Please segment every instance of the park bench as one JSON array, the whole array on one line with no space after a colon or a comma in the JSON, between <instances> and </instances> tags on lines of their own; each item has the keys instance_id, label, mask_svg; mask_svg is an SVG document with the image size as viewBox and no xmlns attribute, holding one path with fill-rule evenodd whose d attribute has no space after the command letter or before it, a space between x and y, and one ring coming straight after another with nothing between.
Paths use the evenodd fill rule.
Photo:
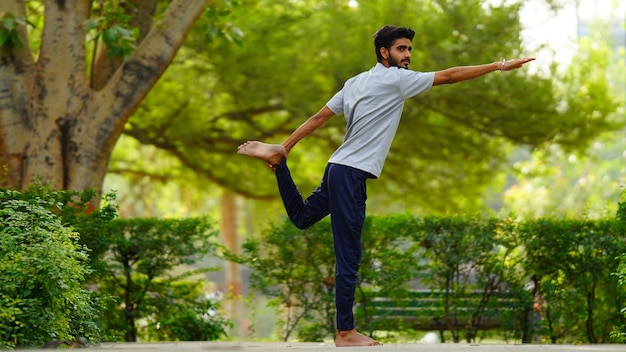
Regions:
<instances>
[{"instance_id":1,"label":"park bench","mask_svg":"<svg viewBox=\"0 0 626 352\"><path fill-rule=\"evenodd\" d=\"M422 331L464 330L468 329L481 330L488 330L502 327L504 319L507 315L510 322L513 313L524 308L518 299L509 294L502 292L491 292L488 296L478 291L469 292L462 295L428 290L414 290L401 299L393 299L386 297L375 296L365 304L361 304L357 310L358 314L363 314L370 330L393 330L410 329Z\"/></svg>"}]
</instances>

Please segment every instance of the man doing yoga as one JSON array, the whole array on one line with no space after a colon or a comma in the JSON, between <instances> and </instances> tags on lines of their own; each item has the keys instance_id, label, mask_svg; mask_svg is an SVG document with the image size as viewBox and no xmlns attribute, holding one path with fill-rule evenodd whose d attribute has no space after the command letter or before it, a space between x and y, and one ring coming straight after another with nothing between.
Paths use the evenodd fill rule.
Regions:
<instances>
[{"instance_id":1,"label":"man doing yoga","mask_svg":"<svg viewBox=\"0 0 626 352\"><path fill-rule=\"evenodd\" d=\"M494 71L507 71L519 68L535 58L522 58L472 66L460 66L434 72L420 72L409 70L414 31L410 28L391 26L384 26L374 33L374 43L377 59L374 67L347 80L342 89L333 96L321 110L309 118L301 125L281 144L269 144L250 140L237 148L239 154L261 159L270 166L276 175L279 191L289 218L297 228L305 229L330 214L336 257L335 297L336 311L335 346L370 346L381 345L378 341L358 333L355 329L353 310L358 273L361 257L361 234L365 219L366 199L366 180L379 177L399 123L405 100L429 90L433 86L455 83L476 78ZM346 120L346 131L343 142L330 158L326 166L320 186L304 201L293 181L287 166L287 156L296 144L322 125L333 116L342 114Z\"/></svg>"}]
</instances>

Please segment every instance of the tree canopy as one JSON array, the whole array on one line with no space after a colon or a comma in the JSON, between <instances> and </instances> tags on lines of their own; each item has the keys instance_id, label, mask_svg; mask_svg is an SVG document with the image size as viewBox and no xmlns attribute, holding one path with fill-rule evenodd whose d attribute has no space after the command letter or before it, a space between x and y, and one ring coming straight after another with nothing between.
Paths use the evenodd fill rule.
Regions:
<instances>
[{"instance_id":1,"label":"tree canopy","mask_svg":"<svg viewBox=\"0 0 626 352\"><path fill-rule=\"evenodd\" d=\"M3 168L2 185L22 189L40 177L56 188L75 189L100 188L115 144L122 132L142 143L161 149L184 167L223 187L250 198L276 198L272 173L260 173L253 160L238 158L234 152L238 144L250 138L278 142L318 109L353 75L370 68L375 64L371 35L382 24L406 25L416 29L411 69L429 71L529 55L522 46L519 16L521 1L496 4L480 0L457 1L333 1L281 2L269 0L213 1L195 0L99 1L7 0L0 10L0 164ZM589 54L575 62L590 74L576 75L558 72L554 66L547 72L525 70L491 74L471 82L436 88L407 102L399 131L381 179L371 184L374 203L391 199L418 210L453 211L481 206L481 197L507 162L511 148L521 145L532 150L556 143L566 151L583 150L600 134L620 127L614 113L619 105L606 83L606 63ZM295 176L304 189L318 183L322 165L343 137L344 121L338 116L296 148L291 155ZM148 95L151 87L160 79L157 90ZM159 79L172 60L176 63ZM151 175L169 176L158 169Z\"/></svg>"},{"instance_id":2,"label":"tree canopy","mask_svg":"<svg viewBox=\"0 0 626 352\"><path fill-rule=\"evenodd\" d=\"M533 56L523 50L520 35L519 2L497 6L478 0L460 2L440 1L408 1L390 4L386 1L360 1L357 6L328 1L296 2L268 1L245 2L229 15L228 21L241 35L236 41L219 38L207 43L203 36L194 31L168 71L125 128L124 133L142 143L157 146L177 158L186 166L225 187L248 197L267 198L276 196L273 177L255 161L237 157L234 152L238 144L249 139L279 142L308 117L321 108L350 76L373 67L375 60L371 34L382 25L390 23L412 27L416 30L411 68L420 71L435 71L454 66L494 62L504 57ZM554 66L547 73L527 70L491 74L479 79L450 86L438 87L407 102L400 127L380 180L371 184L373 199L401 201L416 209L426 209L443 212L480 207L481 196L507 162L514 145L534 149L556 144L567 150L583 150L600 133L616 129L620 124L611 113L619 107L602 74L575 76L561 73ZM342 117L336 117L295 148L290 155L292 168L302 188L313 187L320 179L322 165L341 141L345 124ZM601 73L604 67L591 57L582 57L575 63Z\"/></svg>"}]
</instances>

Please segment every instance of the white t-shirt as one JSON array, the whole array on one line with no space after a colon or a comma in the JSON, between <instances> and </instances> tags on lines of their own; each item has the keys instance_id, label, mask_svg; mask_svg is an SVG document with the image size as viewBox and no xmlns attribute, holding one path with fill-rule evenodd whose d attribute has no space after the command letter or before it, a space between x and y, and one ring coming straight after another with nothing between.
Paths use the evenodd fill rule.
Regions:
<instances>
[{"instance_id":1,"label":"white t-shirt","mask_svg":"<svg viewBox=\"0 0 626 352\"><path fill-rule=\"evenodd\" d=\"M336 114L344 113L347 123L347 130L342 144L330 158L328 162L349 166L370 173L376 177L380 176L383 166L399 124L405 100L431 88L434 81L435 72L424 73L396 67L386 67L378 62L371 70L362 73L346 81L343 88L330 99L326 105Z\"/></svg>"}]
</instances>

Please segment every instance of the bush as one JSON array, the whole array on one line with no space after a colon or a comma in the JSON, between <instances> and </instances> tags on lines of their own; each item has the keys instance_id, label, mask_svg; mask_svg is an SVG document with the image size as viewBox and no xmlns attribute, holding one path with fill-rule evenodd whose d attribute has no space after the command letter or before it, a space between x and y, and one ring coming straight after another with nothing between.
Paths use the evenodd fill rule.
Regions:
<instances>
[{"instance_id":1,"label":"bush","mask_svg":"<svg viewBox=\"0 0 626 352\"><path fill-rule=\"evenodd\" d=\"M335 337L335 305L334 296L335 274L335 262L333 240L329 219L324 219L308 229L300 231L288 222L283 223L281 227L273 227L264 232L260 238L249 238L243 245L243 254L239 256L231 255L231 259L250 266L255 269L251 275L251 284L253 288L271 298L270 305L278 308L283 319L280 323L280 338L286 341L296 332L299 338L308 341L319 341L327 337ZM419 265L415 265L417 258L411 254L418 248L408 243L406 230L407 227L403 217L367 218L363 234L363 253L357 290L355 296L355 304L363 304L371 300L374 292L394 297L402 297L406 294L408 281L415 276ZM372 318L363 311L356 311L357 322L368 321ZM359 328L368 329L368 324Z\"/></svg>"},{"instance_id":2,"label":"bush","mask_svg":"<svg viewBox=\"0 0 626 352\"><path fill-rule=\"evenodd\" d=\"M212 240L217 234L210 222L203 218L169 219L135 219L115 219L104 227L102 235L109 240L108 249L104 252L106 260L102 264L103 273L98 282L99 290L116 299L109 304L109 310L102 320L104 328L109 332L128 342L163 340L177 341L184 340L214 340L226 334L224 328L230 323L213 313L216 303L207 298L206 278L201 274L214 269L210 268L185 269L179 274L174 273L183 265L194 265L206 256L216 250L217 246ZM195 281L190 278L196 276Z\"/></svg>"},{"instance_id":3,"label":"bush","mask_svg":"<svg viewBox=\"0 0 626 352\"><path fill-rule=\"evenodd\" d=\"M207 297L207 281L201 274L212 269L206 268L188 270L173 276L172 271L181 265L192 265L217 248L212 239L217 233L206 219L163 220L159 219L115 219L117 210L113 203L114 195L108 194L99 208L94 207L95 192L88 190L81 192L58 190L35 184L23 192L0 189L0 348L40 347L51 340L64 341L87 340L93 343L105 338L115 340L121 335L132 341L138 336L151 340L214 340L226 335L225 328L231 324L216 314L218 303ZM96 293L86 289L87 285L100 287ZM136 323L139 320L148 322L139 329ZM193 275L202 279L190 280Z\"/></svg>"},{"instance_id":4,"label":"bush","mask_svg":"<svg viewBox=\"0 0 626 352\"><path fill-rule=\"evenodd\" d=\"M72 340L79 338L98 340L102 333L96 324L97 302L93 294L81 286L89 272L87 268L88 254L87 248L78 244L78 233L63 225L57 214L61 212L63 205L47 194L44 187L39 187L41 196L30 197L20 192L0 189L0 340L3 348L17 348L40 346L53 339Z\"/></svg>"},{"instance_id":5,"label":"bush","mask_svg":"<svg viewBox=\"0 0 626 352\"><path fill-rule=\"evenodd\" d=\"M319 329L321 335L334 334L334 256L332 236L328 236L329 222L323 221L302 232L286 222L282 227L273 227L264 232L260 238L250 238L243 245L243 256L237 256L231 253L230 259L250 266L255 269L251 276L251 284L253 288L270 297L269 305L278 308L284 318L279 324L280 338L286 341L301 325L303 321L314 321Z\"/></svg>"},{"instance_id":6,"label":"bush","mask_svg":"<svg viewBox=\"0 0 626 352\"><path fill-rule=\"evenodd\" d=\"M615 326L623 326L625 321L620 309L626 301L626 288L619 286L612 273L624 271L624 263L619 271L617 257L624 251L625 230L624 221L612 219L539 219L520 221L465 215L421 218L406 216L368 217L363 232L363 252L355 303L355 317L358 330L371 335L381 330L396 330L410 328L404 321L395 324L378 318L374 297L384 297L392 306L402 309L410 300L408 288L427 288L438 294L438 299L430 303L438 309L436 316L418 317L453 322L442 328L456 341L473 341L489 336L478 328L489 307L494 308L494 294L505 293L510 299L505 309L489 310L490 315L503 323L494 331L507 338L514 338L526 343L535 341L607 343ZM231 259L252 267L251 283L254 289L269 297L282 318L280 337L286 340L297 333L298 338L318 340L334 333L334 274L335 262L330 221L325 219L307 230L298 230L288 222L246 240L242 256L231 255ZM480 299L474 299L471 306L457 309L455 302L461 302L477 292L482 294ZM463 318L464 325L455 324ZM472 319L465 318L469 310ZM624 335L614 332L614 338Z\"/></svg>"},{"instance_id":7,"label":"bush","mask_svg":"<svg viewBox=\"0 0 626 352\"><path fill-rule=\"evenodd\" d=\"M145 328L145 333L149 340L166 341L207 341L216 340L227 334L224 328L232 324L218 314L218 302L207 295L208 288L205 282L184 280L167 285L157 296L151 297L147 305L153 308L149 321Z\"/></svg>"},{"instance_id":8,"label":"bush","mask_svg":"<svg viewBox=\"0 0 626 352\"><path fill-rule=\"evenodd\" d=\"M626 343L626 323L622 323L621 325L615 327L611 334L611 338L616 342L621 343ZM618 269L615 273L618 279L619 284L623 287L626 287L626 254L621 256L620 265ZM626 321L626 306L621 309L621 313Z\"/></svg>"},{"instance_id":9,"label":"bush","mask_svg":"<svg viewBox=\"0 0 626 352\"><path fill-rule=\"evenodd\" d=\"M626 192L623 192L620 201L618 205L616 229L616 233L622 234L622 237L626 232ZM615 341L621 343L626 343L626 305L623 305L621 311L623 318L622 324L615 327L611 334L611 338ZM619 265L615 273L619 286L626 288L626 253L623 253L620 258Z\"/></svg>"},{"instance_id":10,"label":"bush","mask_svg":"<svg viewBox=\"0 0 626 352\"><path fill-rule=\"evenodd\" d=\"M524 265L528 273L537 277L538 289L539 311L541 319L537 333L547 338L552 343L562 342L577 343L581 342L594 343L606 343L610 341L609 334L620 320L618 306L626 300L626 291L618 286L613 275L618 265L617 258L623 250L624 236L614 232L616 222L612 219L589 220L544 218L539 220L528 221L521 225L520 235L525 243L526 258Z\"/></svg>"}]
</instances>

